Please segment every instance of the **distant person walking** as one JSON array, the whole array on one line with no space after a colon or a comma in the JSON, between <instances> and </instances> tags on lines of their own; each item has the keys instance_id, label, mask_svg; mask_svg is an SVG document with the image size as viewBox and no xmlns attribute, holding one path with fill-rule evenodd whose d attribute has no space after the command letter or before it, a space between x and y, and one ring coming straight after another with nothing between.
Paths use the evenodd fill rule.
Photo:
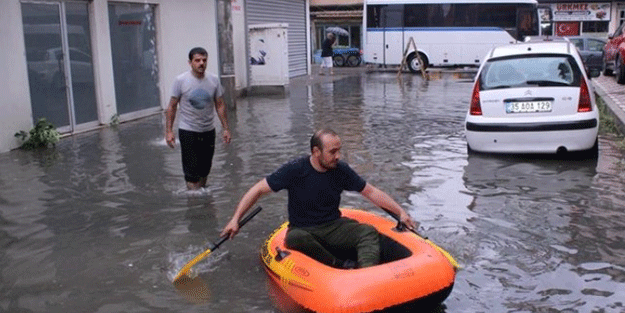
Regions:
<instances>
[{"instance_id":1,"label":"distant person walking","mask_svg":"<svg viewBox=\"0 0 625 313\"><path fill-rule=\"evenodd\" d=\"M205 73L208 55L206 50L199 46L190 50L188 56L191 70L177 76L173 85L171 97L166 113L166 132L165 136L167 143L171 148L175 148L175 136L173 132L173 125L178 107L180 103L180 116L178 130L178 136L180 141L183 170L187 188L193 190L207 187L207 177L211 169L215 146L216 133L214 123L214 117L216 111L222 126L223 132L222 137L225 143L230 143L231 135L228 124L226 104L223 99L224 90L217 76L210 73Z\"/></svg>"},{"instance_id":2,"label":"distant person walking","mask_svg":"<svg viewBox=\"0 0 625 313\"><path fill-rule=\"evenodd\" d=\"M325 71L327 71L323 69L328 69L329 74L333 75L333 46L336 39L334 33L328 33L326 39L322 43L322 51L321 53L322 61L319 74L321 75L325 75Z\"/></svg>"}]
</instances>

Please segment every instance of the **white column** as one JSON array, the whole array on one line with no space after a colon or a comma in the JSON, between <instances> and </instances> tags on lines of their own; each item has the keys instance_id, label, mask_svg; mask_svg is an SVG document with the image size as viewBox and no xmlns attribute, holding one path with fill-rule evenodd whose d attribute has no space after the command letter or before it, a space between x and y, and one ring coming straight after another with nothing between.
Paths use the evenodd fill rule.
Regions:
<instances>
[{"instance_id":1,"label":"white column","mask_svg":"<svg viewBox=\"0 0 625 313\"><path fill-rule=\"evenodd\" d=\"M113 116L117 114L116 103L113 67L108 10L108 0L94 0L90 6L90 17L91 39L93 55L96 98L98 110L98 119L101 124L109 124Z\"/></svg>"}]
</instances>

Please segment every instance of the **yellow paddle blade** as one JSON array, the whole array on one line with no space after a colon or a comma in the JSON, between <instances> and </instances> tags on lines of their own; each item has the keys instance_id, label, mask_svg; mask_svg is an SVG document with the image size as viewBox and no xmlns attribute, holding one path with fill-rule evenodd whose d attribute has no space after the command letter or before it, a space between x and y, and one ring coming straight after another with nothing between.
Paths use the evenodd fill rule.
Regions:
<instances>
[{"instance_id":1,"label":"yellow paddle blade","mask_svg":"<svg viewBox=\"0 0 625 313\"><path fill-rule=\"evenodd\" d=\"M186 264L179 272L174 279L174 281L176 281L183 276L186 276L194 265L199 262L205 258L211 253L211 249L208 249L202 253L198 255Z\"/></svg>"},{"instance_id":2,"label":"yellow paddle blade","mask_svg":"<svg viewBox=\"0 0 625 313\"><path fill-rule=\"evenodd\" d=\"M197 263L205 258L211 251L216 249L222 244L230 238L227 235L222 237L219 241L210 248L205 251L193 259L184 266L175 277L174 282L183 276L187 275L192 267ZM239 222L239 228L246 224L250 220L263 209L259 206L242 219Z\"/></svg>"},{"instance_id":3,"label":"yellow paddle blade","mask_svg":"<svg viewBox=\"0 0 625 313\"><path fill-rule=\"evenodd\" d=\"M458 262L451 256L452 255L442 248L438 246L434 243L428 239L426 239L427 244L428 243L433 247L440 252L445 256L456 271L460 270L462 268Z\"/></svg>"}]
</instances>

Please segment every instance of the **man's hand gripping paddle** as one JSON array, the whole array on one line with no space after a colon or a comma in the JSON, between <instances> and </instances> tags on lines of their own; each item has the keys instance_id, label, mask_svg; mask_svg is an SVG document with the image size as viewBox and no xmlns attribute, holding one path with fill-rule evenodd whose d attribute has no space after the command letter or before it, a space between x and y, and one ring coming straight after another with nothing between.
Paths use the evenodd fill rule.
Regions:
<instances>
[{"instance_id":1,"label":"man's hand gripping paddle","mask_svg":"<svg viewBox=\"0 0 625 313\"><path fill-rule=\"evenodd\" d=\"M214 244L202 253L197 256L187 263L179 272L174 279L174 282L182 277L187 275L193 266L208 256L210 253L216 249L222 244L229 239L229 236L225 236L220 238L220 240L215 244ZM243 226L257 214L263 209L259 206L242 219L239 223L239 228Z\"/></svg>"},{"instance_id":2,"label":"man's hand gripping paddle","mask_svg":"<svg viewBox=\"0 0 625 313\"><path fill-rule=\"evenodd\" d=\"M462 268L460 265L448 252L431 241L426 237L423 236L413 229L410 229L400 221L400 218L396 214L389 210L382 208L385 211L395 219L398 223L397 227L399 230L403 230L407 229L414 233L418 236L422 238L429 244L444 255L456 271Z\"/></svg>"}]
</instances>

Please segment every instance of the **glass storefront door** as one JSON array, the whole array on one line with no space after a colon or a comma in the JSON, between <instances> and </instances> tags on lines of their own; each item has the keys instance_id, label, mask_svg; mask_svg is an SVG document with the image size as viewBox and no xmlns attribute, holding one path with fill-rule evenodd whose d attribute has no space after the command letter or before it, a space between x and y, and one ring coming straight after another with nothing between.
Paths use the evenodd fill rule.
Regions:
<instances>
[{"instance_id":1,"label":"glass storefront door","mask_svg":"<svg viewBox=\"0 0 625 313\"><path fill-rule=\"evenodd\" d=\"M97 108L94 87L93 65L91 55L89 20L87 2L31 2L25 1L21 4L30 92L34 124L41 118L45 118L55 126L61 132L72 132L82 125L97 124Z\"/></svg>"},{"instance_id":2,"label":"glass storefront door","mask_svg":"<svg viewBox=\"0 0 625 313\"><path fill-rule=\"evenodd\" d=\"M109 19L113 64L117 109L119 114L129 113L152 108L159 108L160 104L158 84L158 65L156 55L156 38L155 5L134 3L109 3Z\"/></svg>"}]
</instances>

